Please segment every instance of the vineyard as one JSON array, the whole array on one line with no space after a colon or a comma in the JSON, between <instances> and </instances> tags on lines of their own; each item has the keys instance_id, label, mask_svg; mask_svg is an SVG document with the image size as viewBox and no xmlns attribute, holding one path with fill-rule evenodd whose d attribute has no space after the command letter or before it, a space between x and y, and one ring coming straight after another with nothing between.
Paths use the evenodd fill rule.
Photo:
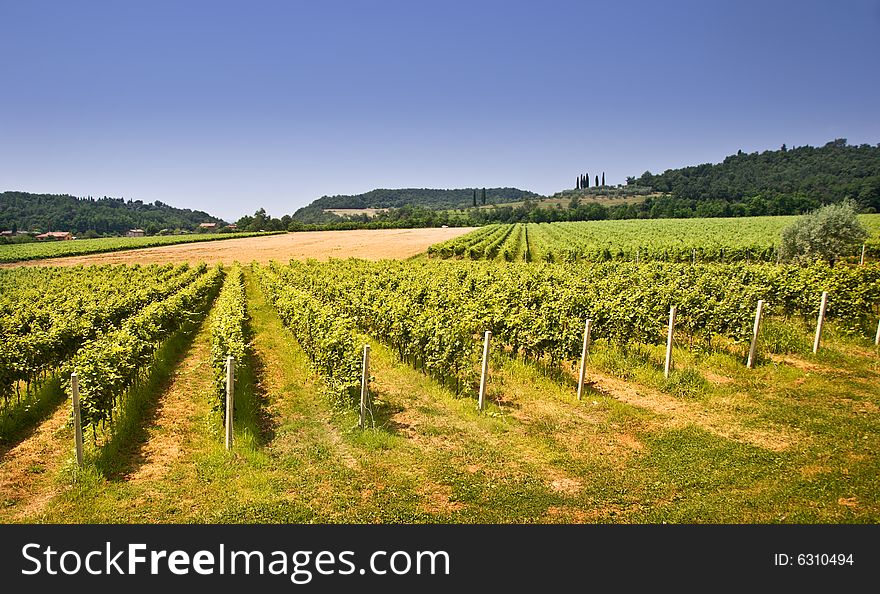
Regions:
<instances>
[{"instance_id":1,"label":"vineyard","mask_svg":"<svg viewBox=\"0 0 880 594\"><path fill-rule=\"evenodd\" d=\"M141 267L110 266L90 268L48 269L21 269L0 271L0 313L2 340L0 359L0 386L6 407L14 394L18 401L30 394L32 386L37 385L69 359L89 340L123 323L137 312L155 301L164 299L188 285L204 272L204 268L165 265Z\"/></svg>"},{"instance_id":2,"label":"vineyard","mask_svg":"<svg viewBox=\"0 0 880 594\"><path fill-rule=\"evenodd\" d=\"M318 370L341 386L353 385L357 379L358 343L352 336L358 331L382 341L394 349L399 359L453 386L456 392L473 389L482 333L489 329L505 353L554 366L580 357L584 319L592 319L592 338L624 346L662 343L667 314L673 304L678 307L677 329L689 342L744 344L749 337L758 300L766 301L771 315L804 320L816 315L823 290L831 295L826 314L830 320L845 315L840 331L868 336L877 321L880 298L880 267L830 268L824 265L808 268L768 265L595 264L578 266L521 264L499 267L490 263L422 262L370 262L351 260L326 263L296 263L259 269L280 314L318 366Z\"/></svg>"},{"instance_id":3,"label":"vineyard","mask_svg":"<svg viewBox=\"0 0 880 594\"><path fill-rule=\"evenodd\" d=\"M147 368L155 351L163 341L206 305L223 273L218 267L209 271L204 265L193 267L187 265L144 266L109 266L85 268L7 270L0 273L3 288L0 307L3 337L0 373L5 415L12 415L33 405L45 383L59 374L65 378L65 388L71 372L76 371L80 377L83 426L94 431L111 421L119 399Z\"/></svg>"},{"instance_id":4,"label":"vineyard","mask_svg":"<svg viewBox=\"0 0 880 594\"><path fill-rule=\"evenodd\" d=\"M466 235L431 246L427 255L434 257L540 262L606 261L611 260L689 262L776 262L777 248L782 229L798 217L762 217L699 219L665 219L511 224L485 226ZM866 250L871 257L880 257L880 215L860 215L860 219L872 235Z\"/></svg>"},{"instance_id":5,"label":"vineyard","mask_svg":"<svg viewBox=\"0 0 880 594\"><path fill-rule=\"evenodd\" d=\"M337 522L654 522L875 521L880 515L876 492L878 415L876 331L880 317L880 265L799 266L756 262L663 262L646 256L643 262L501 262L420 258L404 261L332 260L209 267L204 264L13 269L0 271L0 379L4 396L0 416L0 521L76 521ZM531 250L533 224L482 228L473 255ZM759 300L765 304L755 367L745 366ZM86 438L82 466L70 461L78 425ZM362 390L369 391L369 416L361 429L357 402ZM823 297L821 346L810 348ZM369 373L364 374L364 344L373 347ZM486 409L477 408L477 393L486 388ZM75 390L80 414L69 414ZM583 366L586 384L578 385L578 364ZM238 438L222 440L221 425ZM664 373L664 344L672 356Z\"/></svg>"},{"instance_id":6,"label":"vineyard","mask_svg":"<svg viewBox=\"0 0 880 594\"><path fill-rule=\"evenodd\" d=\"M66 372L75 372L79 375L83 427L92 429L94 433L100 423L103 429L112 420L121 396L137 381L138 377L147 367L160 344L193 316L204 310L222 278L222 272L218 267L205 272L203 267L201 275L183 288L164 299L151 302L139 312L123 322L118 329L110 328L97 339L83 346L65 368Z\"/></svg>"}]
</instances>

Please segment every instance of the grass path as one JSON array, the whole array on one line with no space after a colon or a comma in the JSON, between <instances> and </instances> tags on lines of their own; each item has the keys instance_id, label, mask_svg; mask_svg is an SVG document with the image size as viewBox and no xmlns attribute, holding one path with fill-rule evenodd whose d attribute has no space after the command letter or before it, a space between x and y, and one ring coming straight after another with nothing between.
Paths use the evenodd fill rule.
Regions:
<instances>
[{"instance_id":1,"label":"grass path","mask_svg":"<svg viewBox=\"0 0 880 594\"><path fill-rule=\"evenodd\" d=\"M203 322L195 338L184 353L182 361L177 366L147 421L145 440L133 454L125 479L129 481L153 481L161 479L167 475L170 468L191 445L191 439L200 416L206 413L198 404L211 388L212 371L210 367L210 345L208 324Z\"/></svg>"},{"instance_id":2,"label":"grass path","mask_svg":"<svg viewBox=\"0 0 880 594\"><path fill-rule=\"evenodd\" d=\"M59 406L51 416L40 424L30 436L5 453L0 464L0 522L17 522L40 512L46 504L57 492L56 476L64 463L65 455L72 455L72 432L67 426L70 413L69 404Z\"/></svg>"}]
</instances>

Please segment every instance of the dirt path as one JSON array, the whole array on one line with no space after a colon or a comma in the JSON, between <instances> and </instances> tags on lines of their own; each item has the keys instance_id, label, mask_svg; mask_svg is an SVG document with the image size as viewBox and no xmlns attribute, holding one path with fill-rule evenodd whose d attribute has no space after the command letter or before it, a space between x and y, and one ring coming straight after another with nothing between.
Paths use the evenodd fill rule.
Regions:
<instances>
[{"instance_id":1,"label":"dirt path","mask_svg":"<svg viewBox=\"0 0 880 594\"><path fill-rule=\"evenodd\" d=\"M58 471L68 455L72 456L73 448L72 436L66 426L69 415L69 405L66 400L50 417L40 424L31 436L8 451L0 463L0 522L15 522L40 512L48 502L58 491L55 480Z\"/></svg>"},{"instance_id":2,"label":"dirt path","mask_svg":"<svg viewBox=\"0 0 880 594\"><path fill-rule=\"evenodd\" d=\"M54 266L133 263L198 262L231 264L236 261L247 263L254 261L265 263L274 260L285 262L291 259L305 260L311 258L322 260L355 257L371 260L390 259L404 259L423 252L431 245L470 232L474 228L426 228L422 229L394 229L302 232L268 236L181 244L82 256L55 258L0 265L0 267L33 266Z\"/></svg>"},{"instance_id":3,"label":"dirt path","mask_svg":"<svg viewBox=\"0 0 880 594\"><path fill-rule=\"evenodd\" d=\"M186 450L201 412L196 405L196 399L206 400L212 385L212 370L210 366L210 327L206 318L175 370L167 388L159 397L157 407L146 430L148 439L138 453L135 469L126 476L126 480L137 481L161 479Z\"/></svg>"}]
</instances>

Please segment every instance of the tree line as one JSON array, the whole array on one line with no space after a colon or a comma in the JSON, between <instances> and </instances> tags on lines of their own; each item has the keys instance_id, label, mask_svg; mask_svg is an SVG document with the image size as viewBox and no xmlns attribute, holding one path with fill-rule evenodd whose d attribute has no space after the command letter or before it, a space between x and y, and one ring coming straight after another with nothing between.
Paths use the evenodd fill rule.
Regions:
<instances>
[{"instance_id":1,"label":"tree line","mask_svg":"<svg viewBox=\"0 0 880 594\"><path fill-rule=\"evenodd\" d=\"M590 186L590 177L588 173L585 173L578 176L577 179L575 189L588 189ZM594 187L603 187L606 185L605 180L605 174L603 171L601 178L601 185L600 183L598 174L596 175Z\"/></svg>"},{"instance_id":2,"label":"tree line","mask_svg":"<svg viewBox=\"0 0 880 594\"><path fill-rule=\"evenodd\" d=\"M740 151L717 164L705 164L677 169L671 169L656 175L647 171L638 178L628 178L627 183L649 187L695 205L704 202L714 203L708 210L713 210L721 203L741 203L750 208L758 207L754 201L767 203L766 209L789 211L793 208L801 208L806 201L811 206L839 202L848 198L857 202L861 208L875 212L880 210L880 145L848 145L846 139L836 139L819 148L808 146L788 148L784 143L779 150L748 153Z\"/></svg>"},{"instance_id":3,"label":"tree line","mask_svg":"<svg viewBox=\"0 0 880 594\"><path fill-rule=\"evenodd\" d=\"M108 197L96 198L89 197L81 198L69 195L42 194L9 191L0 193L0 230L21 231L68 231L85 236L122 235L134 228L142 229L150 236L164 229L175 230L195 230L201 222L225 223L221 220L202 211L176 208L158 201L146 203L140 200L128 200Z\"/></svg>"}]
</instances>

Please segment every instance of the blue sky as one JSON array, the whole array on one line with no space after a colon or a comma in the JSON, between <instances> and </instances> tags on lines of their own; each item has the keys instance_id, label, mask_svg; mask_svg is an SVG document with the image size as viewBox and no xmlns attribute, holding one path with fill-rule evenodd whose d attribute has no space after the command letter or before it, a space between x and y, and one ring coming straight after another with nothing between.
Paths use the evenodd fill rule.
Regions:
<instances>
[{"instance_id":1,"label":"blue sky","mask_svg":"<svg viewBox=\"0 0 880 594\"><path fill-rule=\"evenodd\" d=\"M0 0L0 189L122 197L205 210L231 221L262 206L278 217L323 195L359 193L378 187L475 187L514 186L547 194L572 186L578 172L605 173L608 183L623 183L627 175L723 159L733 152L823 143L842 136L852 143L880 143L880 1L595 2L452 2L221 2L53 2Z\"/></svg>"}]
</instances>

